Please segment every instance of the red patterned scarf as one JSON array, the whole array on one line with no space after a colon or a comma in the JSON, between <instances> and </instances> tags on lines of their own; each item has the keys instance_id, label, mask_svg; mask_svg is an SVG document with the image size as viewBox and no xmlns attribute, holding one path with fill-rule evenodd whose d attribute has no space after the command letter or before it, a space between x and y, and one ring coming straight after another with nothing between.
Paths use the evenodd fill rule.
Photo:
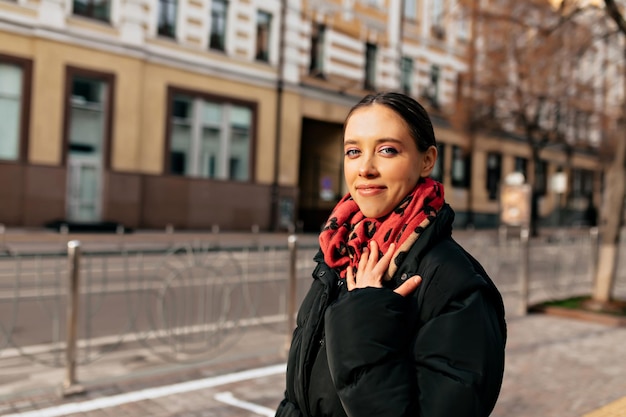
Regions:
<instances>
[{"instance_id":1,"label":"red patterned scarf","mask_svg":"<svg viewBox=\"0 0 626 417\"><path fill-rule=\"evenodd\" d=\"M421 178L413 191L403 199L401 203L389 214L377 219L365 217L351 196L347 194L335 207L320 235L319 239L325 262L332 268L339 270L341 278L345 278L347 266L357 267L363 250L371 240L376 240L380 251L379 258L386 252L391 244L396 242L396 248L385 279L390 280L404 256L425 228L432 222L444 203L444 194L443 185L430 178Z\"/></svg>"}]
</instances>

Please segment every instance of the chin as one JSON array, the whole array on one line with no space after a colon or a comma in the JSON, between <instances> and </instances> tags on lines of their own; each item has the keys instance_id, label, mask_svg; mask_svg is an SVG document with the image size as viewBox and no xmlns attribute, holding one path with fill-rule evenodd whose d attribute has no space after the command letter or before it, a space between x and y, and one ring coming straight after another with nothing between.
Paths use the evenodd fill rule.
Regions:
<instances>
[{"instance_id":1,"label":"chin","mask_svg":"<svg viewBox=\"0 0 626 417\"><path fill-rule=\"evenodd\" d=\"M366 210L361 210L364 216L368 218L378 218L386 216L390 211L390 210L385 211L381 210L372 210L364 209Z\"/></svg>"}]
</instances>

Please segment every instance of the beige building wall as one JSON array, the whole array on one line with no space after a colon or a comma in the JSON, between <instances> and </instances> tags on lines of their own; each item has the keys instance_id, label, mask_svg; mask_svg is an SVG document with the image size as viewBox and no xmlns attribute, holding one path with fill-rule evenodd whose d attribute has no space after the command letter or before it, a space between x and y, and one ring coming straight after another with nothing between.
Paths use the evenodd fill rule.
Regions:
<instances>
[{"instance_id":1,"label":"beige building wall","mask_svg":"<svg viewBox=\"0 0 626 417\"><path fill-rule=\"evenodd\" d=\"M165 148L165 131L167 123L167 88L171 86L249 101L257 103L257 116L255 177L258 183L270 184L273 180L275 128L276 92L272 89L221 79L196 72L147 62L141 59L35 38L29 38L3 33L0 47L4 53L33 60L33 68L29 152L29 162L34 164L60 165L63 158L63 125L65 118L66 67L70 66L82 69L112 74L114 78L111 154L111 168L116 171L155 174L162 174ZM300 129L299 100L297 93L284 94L284 116L281 121L284 136L280 180L281 184L293 186L297 184L297 157L299 149L297 138Z\"/></svg>"}]
</instances>

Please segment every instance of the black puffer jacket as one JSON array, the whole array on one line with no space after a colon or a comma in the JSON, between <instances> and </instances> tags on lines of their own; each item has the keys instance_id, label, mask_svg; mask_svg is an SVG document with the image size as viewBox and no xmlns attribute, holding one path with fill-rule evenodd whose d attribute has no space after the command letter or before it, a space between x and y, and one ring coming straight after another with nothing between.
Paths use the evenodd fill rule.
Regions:
<instances>
[{"instance_id":1,"label":"black puffer jacket","mask_svg":"<svg viewBox=\"0 0 626 417\"><path fill-rule=\"evenodd\" d=\"M276 417L369 416L472 417L488 416L494 407L502 383L506 334L503 303L500 294L479 263L450 237L454 211L445 204L434 222L421 235L385 288L363 288L348 292L336 272L325 265L321 252L315 257L318 264L313 274L314 281L299 310L288 361L285 398L278 407ZM414 294L405 298L391 291L412 275L420 275L424 279Z\"/></svg>"}]
</instances>

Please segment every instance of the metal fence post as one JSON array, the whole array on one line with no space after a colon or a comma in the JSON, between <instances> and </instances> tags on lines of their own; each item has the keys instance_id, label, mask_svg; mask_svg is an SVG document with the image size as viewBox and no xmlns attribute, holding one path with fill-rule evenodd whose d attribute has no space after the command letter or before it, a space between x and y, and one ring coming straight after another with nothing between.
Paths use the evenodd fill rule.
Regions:
<instances>
[{"instance_id":1,"label":"metal fence post","mask_svg":"<svg viewBox=\"0 0 626 417\"><path fill-rule=\"evenodd\" d=\"M72 240L67 243L68 262L69 272L69 281L67 305L66 330L66 349L65 354L66 358L65 365L66 371L62 389L62 395L67 396L79 394L84 392L84 388L77 383L76 375L77 355L78 315L79 311L80 291L80 269L81 247L80 241L76 240Z\"/></svg>"},{"instance_id":2,"label":"metal fence post","mask_svg":"<svg viewBox=\"0 0 626 417\"><path fill-rule=\"evenodd\" d=\"M295 328L296 300L297 287L296 289L297 271L296 265L297 257L297 234L290 234L288 237L288 245L290 257L289 260L288 296L287 305L287 329L286 352L290 347L292 335Z\"/></svg>"},{"instance_id":3,"label":"metal fence post","mask_svg":"<svg viewBox=\"0 0 626 417\"><path fill-rule=\"evenodd\" d=\"M520 299L519 312L522 316L526 315L528 311L529 293L529 227L525 225L520 228Z\"/></svg>"}]
</instances>

